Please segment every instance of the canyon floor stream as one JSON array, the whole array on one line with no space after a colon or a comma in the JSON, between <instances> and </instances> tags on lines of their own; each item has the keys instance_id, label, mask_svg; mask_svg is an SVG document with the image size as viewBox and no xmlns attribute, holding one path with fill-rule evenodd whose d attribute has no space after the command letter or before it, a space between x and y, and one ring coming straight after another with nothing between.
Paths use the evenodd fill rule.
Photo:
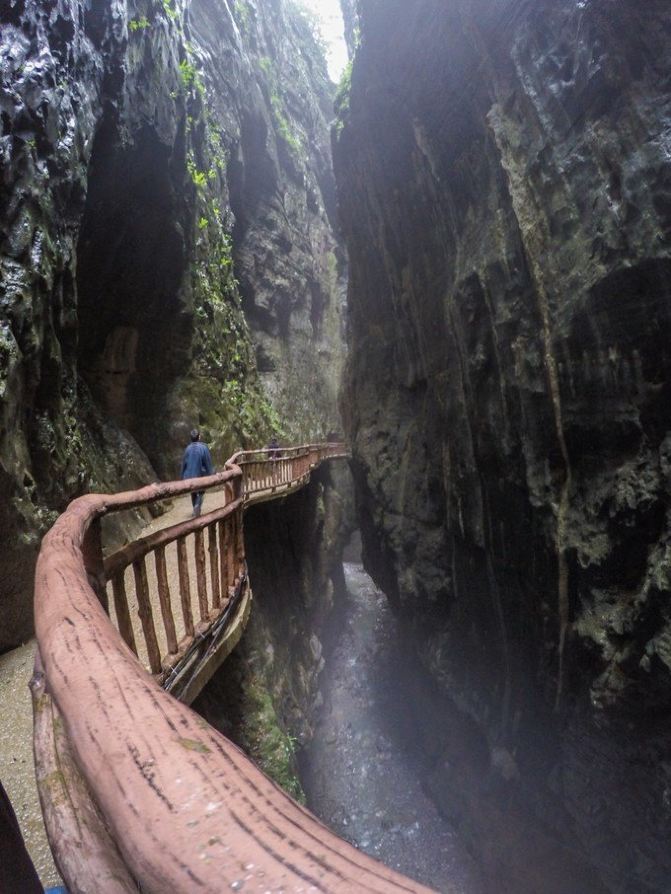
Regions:
<instances>
[{"instance_id":1,"label":"canyon floor stream","mask_svg":"<svg viewBox=\"0 0 671 894\"><path fill-rule=\"evenodd\" d=\"M345 574L349 596L342 620L342 629L328 656L322 679L323 708L314 739L304 754L301 774L310 809L341 836L388 865L446 894L481 894L483 888L476 865L457 838L454 831L423 792L421 784L422 765L412 750L412 713L408 709L413 694L409 679L418 672L401 660L398 625L385 596L374 585L359 562L345 563Z\"/></svg>"}]
</instances>

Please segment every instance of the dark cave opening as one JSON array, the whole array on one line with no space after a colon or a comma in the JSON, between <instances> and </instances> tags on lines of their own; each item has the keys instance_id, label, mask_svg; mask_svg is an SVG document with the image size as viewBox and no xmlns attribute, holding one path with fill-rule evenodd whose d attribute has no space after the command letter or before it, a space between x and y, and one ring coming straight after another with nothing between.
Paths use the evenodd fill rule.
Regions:
<instances>
[{"instance_id":1,"label":"dark cave opening","mask_svg":"<svg viewBox=\"0 0 671 894\"><path fill-rule=\"evenodd\" d=\"M144 126L129 143L120 142L116 126L108 121L97 134L92 154L86 208L79 238L77 280L79 324L78 367L100 408L120 426L134 436L156 467L160 468L166 411L166 398L170 383L184 370L188 362L191 339L192 317L184 296L184 277L187 272L189 249L186 221L187 204L180 192L183 169L173 155L173 147L161 141L155 131Z\"/></svg>"}]
</instances>

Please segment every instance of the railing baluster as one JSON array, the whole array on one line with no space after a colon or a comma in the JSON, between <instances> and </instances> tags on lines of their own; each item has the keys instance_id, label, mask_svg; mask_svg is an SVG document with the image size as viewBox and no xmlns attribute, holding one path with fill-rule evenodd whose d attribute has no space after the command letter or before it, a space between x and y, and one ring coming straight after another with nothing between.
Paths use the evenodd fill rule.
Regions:
<instances>
[{"instance_id":1,"label":"railing baluster","mask_svg":"<svg viewBox=\"0 0 671 894\"><path fill-rule=\"evenodd\" d=\"M221 519L218 523L218 532L220 575L220 588L221 604L225 605L228 600L227 560L227 548L226 525L225 519Z\"/></svg>"},{"instance_id":2,"label":"railing baluster","mask_svg":"<svg viewBox=\"0 0 671 894\"><path fill-rule=\"evenodd\" d=\"M186 541L184 536L177 539L177 551L180 592L183 619L185 630L185 634L189 637L194 637L194 628L192 611L191 606L191 598Z\"/></svg>"},{"instance_id":3,"label":"railing baluster","mask_svg":"<svg viewBox=\"0 0 671 894\"><path fill-rule=\"evenodd\" d=\"M167 646L169 654L174 654L178 652L177 639L174 619L172 611L171 600L166 566L165 547L159 545L154 552L158 591L164 627L166 634Z\"/></svg>"},{"instance_id":4,"label":"railing baluster","mask_svg":"<svg viewBox=\"0 0 671 894\"><path fill-rule=\"evenodd\" d=\"M234 553L235 547L235 528L236 514L234 513L226 519L227 529L226 549L227 571L227 581L229 590L235 587L236 578L235 557Z\"/></svg>"},{"instance_id":5,"label":"railing baluster","mask_svg":"<svg viewBox=\"0 0 671 894\"><path fill-rule=\"evenodd\" d=\"M107 614L109 614L109 608L108 597L105 582L102 546L102 536L100 519L96 518L91 523L85 535L82 545L82 555L89 582L91 586Z\"/></svg>"},{"instance_id":6,"label":"railing baluster","mask_svg":"<svg viewBox=\"0 0 671 894\"><path fill-rule=\"evenodd\" d=\"M132 651L137 655L137 649L129 610L124 578L124 570L112 578L112 587L117 623L121 636Z\"/></svg>"},{"instance_id":7,"label":"railing baluster","mask_svg":"<svg viewBox=\"0 0 671 894\"><path fill-rule=\"evenodd\" d=\"M231 524L229 532L230 540L231 564L232 572L231 583L234 589L238 580L237 541L238 543L238 514L236 511L231 518Z\"/></svg>"},{"instance_id":8,"label":"railing baluster","mask_svg":"<svg viewBox=\"0 0 671 894\"><path fill-rule=\"evenodd\" d=\"M138 606L138 610L141 622L148 655L151 672L157 675L161 670L160 652L157 641L149 592L145 560L144 557L138 561L133 563L133 568Z\"/></svg>"},{"instance_id":9,"label":"railing baluster","mask_svg":"<svg viewBox=\"0 0 671 894\"><path fill-rule=\"evenodd\" d=\"M243 511L241 506L236 512L236 579L243 576L244 562L245 557L244 548L243 519Z\"/></svg>"},{"instance_id":10,"label":"railing baluster","mask_svg":"<svg viewBox=\"0 0 671 894\"><path fill-rule=\"evenodd\" d=\"M219 567L217 549L217 533L216 524L211 524L208 529L208 544L210 564L210 575L212 594L212 606L216 611L220 606L220 594Z\"/></svg>"},{"instance_id":11,"label":"railing baluster","mask_svg":"<svg viewBox=\"0 0 671 894\"><path fill-rule=\"evenodd\" d=\"M194 533L195 561L200 620L206 622L209 616L207 594L206 565L203 532L201 528Z\"/></svg>"}]
</instances>

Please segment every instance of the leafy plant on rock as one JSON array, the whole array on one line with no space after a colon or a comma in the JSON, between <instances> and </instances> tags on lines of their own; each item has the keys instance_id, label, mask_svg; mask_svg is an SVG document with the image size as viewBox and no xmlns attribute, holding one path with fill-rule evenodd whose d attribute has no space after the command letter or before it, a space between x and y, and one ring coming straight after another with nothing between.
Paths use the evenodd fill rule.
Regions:
<instances>
[{"instance_id":1,"label":"leafy plant on rock","mask_svg":"<svg viewBox=\"0 0 671 894\"><path fill-rule=\"evenodd\" d=\"M151 25L149 21L144 15L140 18L134 18L129 21L129 30L133 33L147 28Z\"/></svg>"}]
</instances>

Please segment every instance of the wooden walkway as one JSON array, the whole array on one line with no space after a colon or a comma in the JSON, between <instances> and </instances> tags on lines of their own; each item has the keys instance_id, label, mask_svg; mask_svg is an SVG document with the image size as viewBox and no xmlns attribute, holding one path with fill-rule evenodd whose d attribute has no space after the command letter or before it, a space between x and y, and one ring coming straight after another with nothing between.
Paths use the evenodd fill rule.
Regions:
<instances>
[{"instance_id":1,"label":"wooden walkway","mask_svg":"<svg viewBox=\"0 0 671 894\"><path fill-rule=\"evenodd\" d=\"M36 571L35 609L38 652L32 685L35 720L34 734L38 785L47 831L58 867L72 892L219 892L224 890L266 892L419 892L427 890L367 857L334 835L262 774L236 747L187 707L240 638L251 607L243 538L244 508L252 502L277 498L304 486L319 463L347 456L345 446L329 444L285 449L278 458L263 450L235 455L220 474L195 481L161 484L120 495L90 495L74 501L44 540ZM218 494L206 497L205 514L151 532L105 559L103 555L100 520L104 515L203 490Z\"/></svg>"}]
</instances>

